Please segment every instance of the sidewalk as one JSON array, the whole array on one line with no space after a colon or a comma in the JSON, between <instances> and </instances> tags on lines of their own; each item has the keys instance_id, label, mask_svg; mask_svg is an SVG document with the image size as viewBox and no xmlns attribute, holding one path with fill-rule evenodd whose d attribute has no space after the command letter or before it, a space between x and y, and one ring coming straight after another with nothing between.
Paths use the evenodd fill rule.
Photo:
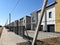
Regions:
<instances>
[{"instance_id":1,"label":"sidewalk","mask_svg":"<svg viewBox=\"0 0 60 45\"><path fill-rule=\"evenodd\" d=\"M25 42L28 41L24 39L18 35L16 35L16 34L12 32L8 32L8 31L9 30L4 28L2 34L0 41L0 45L16 45L16 44L21 42Z\"/></svg>"}]
</instances>

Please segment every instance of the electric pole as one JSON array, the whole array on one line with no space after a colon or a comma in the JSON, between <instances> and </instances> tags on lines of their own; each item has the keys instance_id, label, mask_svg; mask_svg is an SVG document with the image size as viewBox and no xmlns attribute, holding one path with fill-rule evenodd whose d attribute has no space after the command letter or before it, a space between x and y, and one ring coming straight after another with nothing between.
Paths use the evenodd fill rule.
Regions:
<instances>
[{"instance_id":1,"label":"electric pole","mask_svg":"<svg viewBox=\"0 0 60 45\"><path fill-rule=\"evenodd\" d=\"M47 2L49 0L44 0L43 5L41 11L40 20L38 22L37 27L35 33L33 40L32 45L35 45L38 35L39 31L39 29L41 26L42 21L44 14L44 12L46 8Z\"/></svg>"},{"instance_id":2,"label":"electric pole","mask_svg":"<svg viewBox=\"0 0 60 45\"><path fill-rule=\"evenodd\" d=\"M11 31L11 25L10 27L11 19L11 13L9 13L9 28Z\"/></svg>"},{"instance_id":3,"label":"electric pole","mask_svg":"<svg viewBox=\"0 0 60 45\"><path fill-rule=\"evenodd\" d=\"M9 25L11 22L11 13L9 13Z\"/></svg>"}]
</instances>

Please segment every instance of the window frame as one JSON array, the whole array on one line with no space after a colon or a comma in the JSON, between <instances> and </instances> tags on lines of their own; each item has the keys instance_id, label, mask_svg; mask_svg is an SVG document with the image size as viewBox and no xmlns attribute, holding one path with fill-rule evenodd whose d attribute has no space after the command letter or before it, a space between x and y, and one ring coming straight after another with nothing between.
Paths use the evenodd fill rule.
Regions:
<instances>
[{"instance_id":1,"label":"window frame","mask_svg":"<svg viewBox=\"0 0 60 45\"><path fill-rule=\"evenodd\" d=\"M52 12L50 10L49 14L49 18L52 18Z\"/></svg>"}]
</instances>

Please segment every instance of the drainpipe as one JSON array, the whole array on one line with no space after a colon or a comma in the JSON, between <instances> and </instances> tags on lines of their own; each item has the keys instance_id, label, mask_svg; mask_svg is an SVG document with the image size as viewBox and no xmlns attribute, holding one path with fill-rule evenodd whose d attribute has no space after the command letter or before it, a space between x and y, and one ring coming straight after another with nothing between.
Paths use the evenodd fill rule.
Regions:
<instances>
[{"instance_id":1,"label":"drainpipe","mask_svg":"<svg viewBox=\"0 0 60 45\"><path fill-rule=\"evenodd\" d=\"M44 23L43 27L43 31L47 31L47 13L45 9L44 21L43 23Z\"/></svg>"}]
</instances>

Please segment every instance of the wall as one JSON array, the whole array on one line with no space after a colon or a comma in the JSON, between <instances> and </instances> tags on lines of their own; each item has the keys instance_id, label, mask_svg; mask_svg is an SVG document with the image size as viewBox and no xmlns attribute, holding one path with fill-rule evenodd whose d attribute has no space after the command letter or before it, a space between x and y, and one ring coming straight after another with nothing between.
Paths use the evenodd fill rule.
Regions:
<instances>
[{"instance_id":1,"label":"wall","mask_svg":"<svg viewBox=\"0 0 60 45\"><path fill-rule=\"evenodd\" d=\"M29 31L31 28L31 17L30 16L26 16L26 27Z\"/></svg>"},{"instance_id":2,"label":"wall","mask_svg":"<svg viewBox=\"0 0 60 45\"><path fill-rule=\"evenodd\" d=\"M44 25L45 21L45 15L48 15L46 16L47 20L47 24L49 25L50 24L55 24L55 6L53 6L55 5L51 6L47 8L46 7L46 12L45 12L43 17L42 24L40 25ZM52 13L52 18L49 18L49 14L50 10ZM40 19L39 20L41 13L42 12L38 12L38 22Z\"/></svg>"},{"instance_id":3,"label":"wall","mask_svg":"<svg viewBox=\"0 0 60 45\"><path fill-rule=\"evenodd\" d=\"M55 11L56 15L55 13L56 22L55 20L56 26L55 24L56 30L54 31L59 32L60 32L60 0L56 0L57 4L55 6Z\"/></svg>"},{"instance_id":4,"label":"wall","mask_svg":"<svg viewBox=\"0 0 60 45\"><path fill-rule=\"evenodd\" d=\"M47 22L48 26L50 24L55 24L55 5L51 6L50 7L46 9L47 13ZM52 18L49 18L49 12L52 12Z\"/></svg>"},{"instance_id":5,"label":"wall","mask_svg":"<svg viewBox=\"0 0 60 45\"><path fill-rule=\"evenodd\" d=\"M43 31L45 31L49 30L47 26L48 25L55 25L55 6L53 5L51 6L50 6L47 8L46 9L44 13L44 14L41 25L43 25ZM38 20L39 22L41 17L40 14L41 16L41 11L39 11L38 14ZM49 17L49 12L52 12L51 17L50 19Z\"/></svg>"},{"instance_id":6,"label":"wall","mask_svg":"<svg viewBox=\"0 0 60 45\"><path fill-rule=\"evenodd\" d=\"M36 26L38 22L38 17L37 12L32 12L31 15L31 30L35 30ZM33 17L34 19L36 21L33 21Z\"/></svg>"}]
</instances>

